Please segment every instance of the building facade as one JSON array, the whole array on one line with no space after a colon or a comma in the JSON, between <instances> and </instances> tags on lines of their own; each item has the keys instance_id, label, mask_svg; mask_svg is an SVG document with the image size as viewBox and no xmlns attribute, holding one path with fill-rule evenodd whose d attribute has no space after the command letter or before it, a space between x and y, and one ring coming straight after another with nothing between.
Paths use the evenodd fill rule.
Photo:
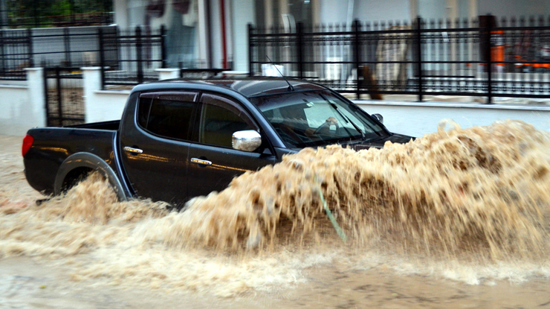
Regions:
<instances>
[{"instance_id":1,"label":"building facade","mask_svg":"<svg viewBox=\"0 0 550 309\"><path fill-rule=\"evenodd\" d=\"M259 27L284 27L285 31L293 31L297 22L301 22L306 25L329 24L349 24L356 19L363 21L409 21L419 16L427 20L452 19L474 19L479 15L492 14L498 17L538 16L550 14L550 0L505 0L496 2L491 0L311 0L114 0L115 22L122 29L139 26L157 28L164 24L167 28L167 65L173 67L180 66L190 68L224 68L239 71L246 71L248 67L248 48L247 27L249 23Z\"/></svg>"}]
</instances>

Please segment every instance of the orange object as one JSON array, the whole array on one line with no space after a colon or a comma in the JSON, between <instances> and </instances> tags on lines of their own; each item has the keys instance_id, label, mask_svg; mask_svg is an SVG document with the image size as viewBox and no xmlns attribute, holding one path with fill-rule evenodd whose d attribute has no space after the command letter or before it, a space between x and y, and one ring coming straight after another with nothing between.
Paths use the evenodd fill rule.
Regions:
<instances>
[{"instance_id":1,"label":"orange object","mask_svg":"<svg viewBox=\"0 0 550 309\"><path fill-rule=\"evenodd\" d=\"M503 33L502 29L501 31L491 31L491 59L494 64L500 66L505 66L505 45L502 37Z\"/></svg>"}]
</instances>

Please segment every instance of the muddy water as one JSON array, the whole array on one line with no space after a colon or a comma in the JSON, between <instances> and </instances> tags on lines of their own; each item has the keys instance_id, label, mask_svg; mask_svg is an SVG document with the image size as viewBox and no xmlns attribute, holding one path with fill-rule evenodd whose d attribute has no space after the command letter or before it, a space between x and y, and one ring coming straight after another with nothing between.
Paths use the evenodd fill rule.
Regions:
<instances>
[{"instance_id":1,"label":"muddy water","mask_svg":"<svg viewBox=\"0 0 550 309\"><path fill-rule=\"evenodd\" d=\"M184 298L191 307L199 307L215 300L218 306L279 306L334 307L373 306L393 308L406 307L550 307L549 211L550 199L550 137L528 125L517 122L506 122L483 128L462 129L443 123L439 131L405 145L387 144L384 149L357 152L339 147L306 151L285 158L284 163L236 178L228 190L193 201L183 213L166 212L164 205L143 201L116 204L114 195L99 177L89 179L62 198L56 198L40 207L33 204L39 196L25 184L18 152L19 139L2 136L0 158L0 282L0 302L37 308L44 296L60 307L84 303L120 307L170 305ZM345 245L325 213L326 204L346 236Z\"/></svg>"}]
</instances>

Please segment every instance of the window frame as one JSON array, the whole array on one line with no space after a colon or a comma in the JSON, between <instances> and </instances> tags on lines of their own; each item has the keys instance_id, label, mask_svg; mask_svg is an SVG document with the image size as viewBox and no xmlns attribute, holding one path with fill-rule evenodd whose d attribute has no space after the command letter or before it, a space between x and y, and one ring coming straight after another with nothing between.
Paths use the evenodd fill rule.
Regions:
<instances>
[{"instance_id":1,"label":"window frame","mask_svg":"<svg viewBox=\"0 0 550 309\"><path fill-rule=\"evenodd\" d=\"M201 142L201 136L203 132L206 107L208 105L216 106L225 109L234 114L258 132L260 132L260 127L247 110L237 101L233 98L217 93L205 92L201 92L198 98L199 106L194 128L193 136L196 142L202 145L206 145L214 147L218 147L226 149L232 149L234 148L213 144L209 144Z\"/></svg>"},{"instance_id":2,"label":"window frame","mask_svg":"<svg viewBox=\"0 0 550 309\"><path fill-rule=\"evenodd\" d=\"M199 91L188 90L183 91L178 91L146 92L139 95L136 114L136 125L142 130L150 134L160 138L179 141L187 141L185 142L193 141L194 135L194 130L197 112L200 111L201 105L198 101L199 95ZM160 100L166 100L184 103L192 103L193 107L188 125L188 134L187 139L180 138L163 135L152 131L148 129L151 110L155 99ZM146 126L144 127L140 122L140 109L143 99L150 99L149 108L145 120Z\"/></svg>"}]
</instances>

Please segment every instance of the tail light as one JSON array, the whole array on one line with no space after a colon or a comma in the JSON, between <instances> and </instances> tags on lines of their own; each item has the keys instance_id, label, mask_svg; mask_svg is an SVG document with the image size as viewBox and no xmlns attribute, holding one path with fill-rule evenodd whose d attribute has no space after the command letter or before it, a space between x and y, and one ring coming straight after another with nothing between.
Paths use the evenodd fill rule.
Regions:
<instances>
[{"instance_id":1,"label":"tail light","mask_svg":"<svg viewBox=\"0 0 550 309\"><path fill-rule=\"evenodd\" d=\"M34 138L30 135L27 134L24 138L23 140L22 147L22 156L24 157L28 151L31 147L34 141Z\"/></svg>"}]
</instances>

